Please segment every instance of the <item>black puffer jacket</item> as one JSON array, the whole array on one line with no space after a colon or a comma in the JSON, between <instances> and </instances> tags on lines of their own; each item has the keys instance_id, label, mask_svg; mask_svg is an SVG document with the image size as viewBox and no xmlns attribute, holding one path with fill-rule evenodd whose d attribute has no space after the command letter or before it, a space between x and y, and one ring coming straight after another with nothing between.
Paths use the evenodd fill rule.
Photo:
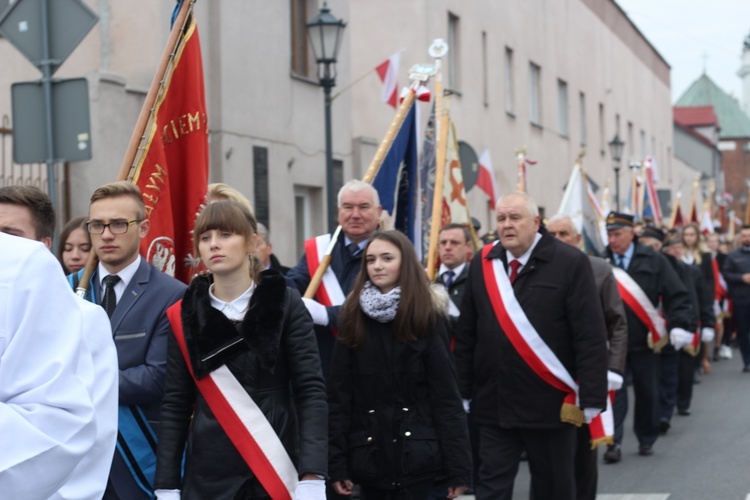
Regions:
<instances>
[{"instance_id":1,"label":"black puffer jacket","mask_svg":"<svg viewBox=\"0 0 750 500\"><path fill-rule=\"evenodd\" d=\"M207 277L199 277L193 280L182 301L181 317L192 366L197 377L203 377L223 364L227 366L261 409L277 433L300 474L311 473L327 476L327 403L312 322L296 290L287 288L285 280L275 271L265 271L251 299L244 321L236 326L219 311L211 307L208 292L210 283ZM165 393L161 409L162 424L160 430L155 484L157 489L182 489L182 499L228 498L233 499L267 498L267 494L223 431L191 377L174 335L170 335ZM242 342L205 362L200 359L232 343L239 335L243 338ZM184 481L180 479L182 452L187 441Z\"/></svg>"},{"instance_id":2,"label":"black puffer jacket","mask_svg":"<svg viewBox=\"0 0 750 500\"><path fill-rule=\"evenodd\" d=\"M397 342L392 337L393 322L380 323L365 316L366 339L358 349L350 349L339 341L335 346L329 379L329 397L330 475L333 480L349 479L372 488L391 489L406 487L429 479L444 478L451 486L468 485L471 479L471 458L466 418L458 391L456 376L447 346L448 319L440 318L433 333L427 337L406 343Z\"/></svg>"}]
</instances>

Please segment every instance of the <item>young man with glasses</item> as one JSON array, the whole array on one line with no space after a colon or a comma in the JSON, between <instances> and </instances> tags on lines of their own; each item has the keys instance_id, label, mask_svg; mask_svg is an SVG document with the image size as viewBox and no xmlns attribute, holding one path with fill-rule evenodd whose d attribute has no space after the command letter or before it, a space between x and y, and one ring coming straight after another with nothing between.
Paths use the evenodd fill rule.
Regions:
<instances>
[{"instance_id":1,"label":"young man with glasses","mask_svg":"<svg viewBox=\"0 0 750 500\"><path fill-rule=\"evenodd\" d=\"M178 281L160 272L139 255L141 239L148 233L150 223L146 216L144 201L138 187L125 180L105 185L97 189L91 198L87 228L91 236L93 250L100 261L89 283L88 299L102 306L109 315L117 351L120 374L119 383L118 443L104 499L140 499L152 498L152 494L157 428L165 376L167 341L169 326L165 310L181 298L186 287ZM70 276L71 284L75 289L83 271Z\"/></svg>"}]
</instances>

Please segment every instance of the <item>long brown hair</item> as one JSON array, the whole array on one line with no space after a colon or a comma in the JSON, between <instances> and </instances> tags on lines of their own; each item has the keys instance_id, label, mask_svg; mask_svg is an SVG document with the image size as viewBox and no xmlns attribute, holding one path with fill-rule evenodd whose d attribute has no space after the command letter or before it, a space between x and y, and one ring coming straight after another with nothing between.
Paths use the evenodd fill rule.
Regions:
<instances>
[{"instance_id":1,"label":"long brown hair","mask_svg":"<svg viewBox=\"0 0 750 500\"><path fill-rule=\"evenodd\" d=\"M194 227L193 242L195 255L200 255L199 248L200 238L203 233L213 229L231 232L243 236L247 242L253 235L257 234L257 221L248 208L241 203L233 201L217 201L206 206L197 219ZM261 270L260 262L250 253L249 264L250 278L256 282Z\"/></svg>"},{"instance_id":2,"label":"long brown hair","mask_svg":"<svg viewBox=\"0 0 750 500\"><path fill-rule=\"evenodd\" d=\"M87 217L80 216L70 220L64 227L61 232L58 239L57 257L67 275L72 272L66 268L63 259L63 255L68 238L73 231L79 228L83 230L90 245L91 245L91 239L87 229L86 223Z\"/></svg>"},{"instance_id":3,"label":"long brown hair","mask_svg":"<svg viewBox=\"0 0 750 500\"><path fill-rule=\"evenodd\" d=\"M366 255L371 243L376 240L382 240L395 246L401 252L401 264L398 284L401 288L400 300L394 322L392 335L396 341L404 343L427 336L432 330L435 320L436 312L427 278L410 241L400 232L392 230L391 231L377 232L372 236L365 249L360 271L352 291L347 297L340 311L339 322L339 339L350 348L356 348L363 344L366 334L364 316L359 303L360 296L365 284L369 280Z\"/></svg>"},{"instance_id":4,"label":"long brown hair","mask_svg":"<svg viewBox=\"0 0 750 500\"><path fill-rule=\"evenodd\" d=\"M710 251L704 241L704 237L699 227L695 222L691 222L683 227L682 232L682 241L686 252L689 252L693 255L696 265L701 265L702 261L702 253L707 253ZM695 231L696 237L696 245L693 247L688 246L685 240L684 235L685 229L691 228Z\"/></svg>"}]
</instances>

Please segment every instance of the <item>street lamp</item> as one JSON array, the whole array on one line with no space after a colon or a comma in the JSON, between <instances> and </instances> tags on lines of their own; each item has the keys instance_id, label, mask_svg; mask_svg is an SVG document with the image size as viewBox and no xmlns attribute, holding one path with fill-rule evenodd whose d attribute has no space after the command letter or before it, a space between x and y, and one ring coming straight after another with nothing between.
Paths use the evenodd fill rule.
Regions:
<instances>
[{"instance_id":1,"label":"street lamp","mask_svg":"<svg viewBox=\"0 0 750 500\"><path fill-rule=\"evenodd\" d=\"M344 29L346 25L343 20L338 19L331 15L325 1L317 16L310 20L306 25L309 38L318 67L318 79L324 91L326 144L326 182L328 214L328 222L331 233L335 230L336 212L336 196L333 185L332 127L331 126L331 90L335 85L337 58Z\"/></svg>"},{"instance_id":2,"label":"street lamp","mask_svg":"<svg viewBox=\"0 0 750 500\"><path fill-rule=\"evenodd\" d=\"M619 164L622 157L622 154L625 143L620 140L619 135L616 134L612 141L608 143L610 151L610 155L614 163L615 181L615 192L616 208L619 213L620 210L620 201L619 178L620 165Z\"/></svg>"}]
</instances>

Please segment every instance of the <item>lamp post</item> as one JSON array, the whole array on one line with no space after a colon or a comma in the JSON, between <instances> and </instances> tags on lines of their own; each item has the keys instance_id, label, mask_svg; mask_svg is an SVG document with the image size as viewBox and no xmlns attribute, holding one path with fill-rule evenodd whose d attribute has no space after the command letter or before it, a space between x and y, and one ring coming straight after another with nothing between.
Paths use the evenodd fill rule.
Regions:
<instances>
[{"instance_id":1,"label":"lamp post","mask_svg":"<svg viewBox=\"0 0 750 500\"><path fill-rule=\"evenodd\" d=\"M619 213L620 210L620 196L619 181L620 161L622 157L622 153L625 143L620 140L619 135L616 134L612 141L608 143L610 151L610 155L614 163L615 181L615 194L616 208Z\"/></svg>"},{"instance_id":2,"label":"lamp post","mask_svg":"<svg viewBox=\"0 0 750 500\"><path fill-rule=\"evenodd\" d=\"M323 5L318 14L306 24L308 35L318 67L318 79L324 91L326 147L326 192L328 223L331 234L336 228L336 193L334 193L333 178L332 134L331 119L331 89L335 86L336 70L336 63L343 31L346 25L343 20L338 19L332 15L327 7L327 1Z\"/></svg>"}]
</instances>

